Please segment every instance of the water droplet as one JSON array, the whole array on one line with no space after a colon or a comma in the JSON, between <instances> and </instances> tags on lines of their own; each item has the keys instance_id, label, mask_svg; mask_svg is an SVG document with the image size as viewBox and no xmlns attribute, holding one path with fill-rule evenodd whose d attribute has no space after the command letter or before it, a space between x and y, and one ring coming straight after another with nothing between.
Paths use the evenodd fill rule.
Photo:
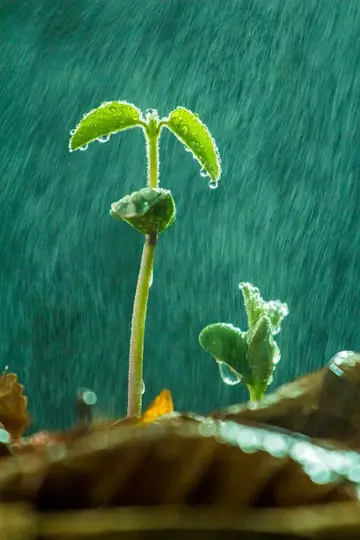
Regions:
<instances>
[{"instance_id":1,"label":"water droplet","mask_svg":"<svg viewBox=\"0 0 360 540\"><path fill-rule=\"evenodd\" d=\"M205 178L209 176L208 173L205 168L202 168L200 172L200 176L204 177Z\"/></svg>"},{"instance_id":2,"label":"water droplet","mask_svg":"<svg viewBox=\"0 0 360 540\"><path fill-rule=\"evenodd\" d=\"M217 189L218 187L218 182L214 180L210 180L208 184L209 188L212 189Z\"/></svg>"},{"instance_id":3,"label":"water droplet","mask_svg":"<svg viewBox=\"0 0 360 540\"><path fill-rule=\"evenodd\" d=\"M88 148L88 144L86 144L80 147L79 148L80 151L86 151Z\"/></svg>"},{"instance_id":4,"label":"water droplet","mask_svg":"<svg viewBox=\"0 0 360 540\"><path fill-rule=\"evenodd\" d=\"M95 405L97 402L97 397L96 393L90 390L87 390L83 392L83 400L86 405L91 406Z\"/></svg>"},{"instance_id":5,"label":"water droplet","mask_svg":"<svg viewBox=\"0 0 360 540\"><path fill-rule=\"evenodd\" d=\"M145 392L145 384L143 380L142 383L142 396Z\"/></svg>"},{"instance_id":6,"label":"water droplet","mask_svg":"<svg viewBox=\"0 0 360 540\"><path fill-rule=\"evenodd\" d=\"M149 108L146 110L146 114L149 115L153 115L157 112L156 109Z\"/></svg>"},{"instance_id":7,"label":"water droplet","mask_svg":"<svg viewBox=\"0 0 360 540\"><path fill-rule=\"evenodd\" d=\"M110 135L108 134L109 135L102 136L97 139L97 141L101 143L105 143L109 141L110 139Z\"/></svg>"},{"instance_id":8,"label":"water droplet","mask_svg":"<svg viewBox=\"0 0 360 540\"><path fill-rule=\"evenodd\" d=\"M11 437L9 433L6 430L2 428L0 428L0 443L7 444L9 444L11 441Z\"/></svg>"},{"instance_id":9,"label":"water droplet","mask_svg":"<svg viewBox=\"0 0 360 540\"><path fill-rule=\"evenodd\" d=\"M274 343L274 349L273 360L273 364L275 365L280 362L281 356L280 350L279 348L275 341Z\"/></svg>"},{"instance_id":10,"label":"water droplet","mask_svg":"<svg viewBox=\"0 0 360 540\"><path fill-rule=\"evenodd\" d=\"M190 150L192 149L189 149L186 145L185 147L185 151L189 153L193 152Z\"/></svg>"},{"instance_id":11,"label":"water droplet","mask_svg":"<svg viewBox=\"0 0 360 540\"><path fill-rule=\"evenodd\" d=\"M329 363L330 370L338 376L341 377L344 375L343 366L345 363L345 367L356 363L356 354L352 351L342 351L333 356Z\"/></svg>"},{"instance_id":12,"label":"water droplet","mask_svg":"<svg viewBox=\"0 0 360 540\"><path fill-rule=\"evenodd\" d=\"M76 130L74 129L73 128L70 132L70 135L73 136L75 134Z\"/></svg>"},{"instance_id":13,"label":"water droplet","mask_svg":"<svg viewBox=\"0 0 360 540\"><path fill-rule=\"evenodd\" d=\"M151 287L153 283L153 272L152 270L150 278L149 287Z\"/></svg>"},{"instance_id":14,"label":"water droplet","mask_svg":"<svg viewBox=\"0 0 360 540\"><path fill-rule=\"evenodd\" d=\"M269 433L265 435L263 441L262 445L265 451L266 451L271 455L278 458L285 457L288 455L289 448L289 444L286 436L282 434L274 433L269 432Z\"/></svg>"},{"instance_id":15,"label":"water droplet","mask_svg":"<svg viewBox=\"0 0 360 540\"><path fill-rule=\"evenodd\" d=\"M241 377L233 370L223 362L218 362L218 366L220 375L224 383L232 386L237 384L241 382Z\"/></svg>"}]
</instances>

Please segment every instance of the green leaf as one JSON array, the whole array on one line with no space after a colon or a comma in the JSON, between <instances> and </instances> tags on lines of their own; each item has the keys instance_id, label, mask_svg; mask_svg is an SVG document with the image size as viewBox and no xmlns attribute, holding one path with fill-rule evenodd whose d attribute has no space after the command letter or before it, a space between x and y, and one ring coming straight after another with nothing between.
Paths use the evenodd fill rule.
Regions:
<instances>
[{"instance_id":1,"label":"green leaf","mask_svg":"<svg viewBox=\"0 0 360 540\"><path fill-rule=\"evenodd\" d=\"M248 320L248 325L250 329L255 327L261 317L265 315L269 318L271 325L271 332L274 336L279 333L281 329L281 324L283 320L288 314L289 312L287 304L283 303L278 300L266 302L262 299L258 288L249 283L242 282L238 285L242 292Z\"/></svg>"},{"instance_id":2,"label":"green leaf","mask_svg":"<svg viewBox=\"0 0 360 540\"><path fill-rule=\"evenodd\" d=\"M199 336L199 343L207 352L213 356L218 363L224 363L235 372L243 382L247 383L252 381L252 376L246 356L248 345L246 338L246 334L239 329L230 324L222 323L210 324L202 330Z\"/></svg>"},{"instance_id":3,"label":"green leaf","mask_svg":"<svg viewBox=\"0 0 360 540\"><path fill-rule=\"evenodd\" d=\"M189 149L202 167L202 175L209 176L212 182L216 185L221 175L221 162L219 153L215 142L207 127L201 121L196 114L183 107L179 107L170 113L169 117L160 122L174 133L179 140Z\"/></svg>"},{"instance_id":4,"label":"green leaf","mask_svg":"<svg viewBox=\"0 0 360 540\"><path fill-rule=\"evenodd\" d=\"M103 102L98 108L91 111L84 116L73 132L71 132L71 137L69 143L69 149L71 152L79 149L85 149L90 142L97 140L101 142L105 142L109 136L117 132L141 125L141 111L133 105L125 101Z\"/></svg>"},{"instance_id":5,"label":"green leaf","mask_svg":"<svg viewBox=\"0 0 360 540\"><path fill-rule=\"evenodd\" d=\"M149 234L153 233L157 234L161 233L174 223L176 215L175 203L170 191L160 188L156 188L146 187L141 190L124 197L111 205L110 215L115 219L125 221L138 231L144 234Z\"/></svg>"},{"instance_id":6,"label":"green leaf","mask_svg":"<svg viewBox=\"0 0 360 540\"><path fill-rule=\"evenodd\" d=\"M252 374L252 387L266 388L271 381L275 365L279 361L280 357L279 349L273 338L272 334L271 321L267 316L263 316L259 320L254 328L248 331L247 336L247 340L249 344L246 355Z\"/></svg>"}]
</instances>

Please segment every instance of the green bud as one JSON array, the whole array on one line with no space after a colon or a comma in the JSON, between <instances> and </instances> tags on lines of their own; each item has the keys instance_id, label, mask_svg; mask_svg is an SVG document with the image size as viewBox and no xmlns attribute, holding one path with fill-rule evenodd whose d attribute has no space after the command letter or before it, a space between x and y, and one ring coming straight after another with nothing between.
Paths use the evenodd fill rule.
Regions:
<instances>
[{"instance_id":1,"label":"green bud","mask_svg":"<svg viewBox=\"0 0 360 540\"><path fill-rule=\"evenodd\" d=\"M272 378L273 371L280 358L280 352L278 347L273 338L270 317L264 316L259 319L255 327L247 332L247 337L249 345L246 355L248 363L252 373L253 382L252 386L266 389Z\"/></svg>"},{"instance_id":2,"label":"green bud","mask_svg":"<svg viewBox=\"0 0 360 540\"><path fill-rule=\"evenodd\" d=\"M286 303L283 303L278 300L265 302L261 296L258 288L249 283L242 282L238 285L242 292L247 316L249 329L254 328L260 319L265 315L270 319L271 328L271 332L274 336L279 333L281 329L281 324L283 320L289 313L288 307Z\"/></svg>"},{"instance_id":3,"label":"green bud","mask_svg":"<svg viewBox=\"0 0 360 540\"><path fill-rule=\"evenodd\" d=\"M170 191L160 188L156 188L146 187L111 204L110 215L115 219L125 221L141 233L146 234L160 234L175 222L176 210L174 200Z\"/></svg>"}]
</instances>

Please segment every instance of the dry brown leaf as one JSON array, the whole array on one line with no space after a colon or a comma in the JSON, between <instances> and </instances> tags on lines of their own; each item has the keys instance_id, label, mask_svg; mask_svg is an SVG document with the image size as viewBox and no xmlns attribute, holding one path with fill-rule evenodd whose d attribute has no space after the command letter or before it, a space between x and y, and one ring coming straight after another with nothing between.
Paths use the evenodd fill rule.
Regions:
<instances>
[{"instance_id":1,"label":"dry brown leaf","mask_svg":"<svg viewBox=\"0 0 360 540\"><path fill-rule=\"evenodd\" d=\"M0 377L0 421L3 426L10 434L13 440L19 439L30 424L30 418L27 409L27 398L24 394L24 387L18 381L17 375L13 373L3 373Z\"/></svg>"},{"instance_id":2,"label":"dry brown leaf","mask_svg":"<svg viewBox=\"0 0 360 540\"><path fill-rule=\"evenodd\" d=\"M274 393L267 395L253 407L248 404L235 405L219 412L213 413L214 417L225 420L232 420L239 423L264 424L278 427L289 431L303 434L317 440L326 440L343 447L360 450L360 428L359 424L360 400L360 354L354 353L348 356L339 353L336 367L337 371L330 365L314 373L299 378L278 388Z\"/></svg>"},{"instance_id":3,"label":"dry brown leaf","mask_svg":"<svg viewBox=\"0 0 360 540\"><path fill-rule=\"evenodd\" d=\"M328 452L299 436L287 435L281 456L271 455L266 448L274 452L274 434L278 444L281 434L274 431L238 425L231 421L216 421L199 417L199 421L181 423L176 426L149 424L141 428L120 426L105 433L92 433L74 442L36 451L31 455L19 454L13 458L4 460L0 469L0 490L2 502L29 502L42 512L115 506L151 506L160 504L216 507L239 513L250 507L269 507L323 504L330 502L357 500L356 485L346 476L331 468L340 456L349 460L349 469L358 467L359 458L353 452L349 455L335 451ZM314 482L307 471L317 474L313 466L320 458L326 466L324 470L331 474L324 480ZM299 441L303 447L300 455Z\"/></svg>"},{"instance_id":4,"label":"dry brown leaf","mask_svg":"<svg viewBox=\"0 0 360 540\"><path fill-rule=\"evenodd\" d=\"M146 425L156 421L160 417L174 412L173 400L170 391L165 389L158 395L145 412L141 419L134 417L126 417L115 422L106 421L95 423L92 427L91 431L106 431L121 426L126 427L140 425ZM80 436L87 434L76 429L76 428L68 432L57 432L41 431L28 438L22 448L24 450L32 450L40 447L63 442L67 443L74 441Z\"/></svg>"},{"instance_id":5,"label":"dry brown leaf","mask_svg":"<svg viewBox=\"0 0 360 540\"><path fill-rule=\"evenodd\" d=\"M168 389L164 389L160 393L146 410L143 415L139 423L142 424L148 424L153 422L158 419L158 418L171 413L174 412L174 407L171 393Z\"/></svg>"}]
</instances>

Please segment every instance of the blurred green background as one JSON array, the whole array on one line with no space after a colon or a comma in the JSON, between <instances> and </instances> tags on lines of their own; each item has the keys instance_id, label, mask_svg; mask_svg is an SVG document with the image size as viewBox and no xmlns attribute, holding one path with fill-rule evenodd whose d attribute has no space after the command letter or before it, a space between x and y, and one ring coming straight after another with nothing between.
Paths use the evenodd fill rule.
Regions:
<instances>
[{"instance_id":1,"label":"blurred green background","mask_svg":"<svg viewBox=\"0 0 360 540\"><path fill-rule=\"evenodd\" d=\"M87 111L107 100L128 100L143 109L158 108L161 117L180 104L198 113L214 135L222 156L223 172L220 189L210 190L197 164L172 135L164 130L161 142L161 185L171 189L177 204L177 222L160 240L148 313L145 350L145 405L164 387L172 389L176 407L204 413L247 398L247 388L225 386L220 379L215 361L200 348L197 335L206 324L222 321L244 326L245 318L238 282L250 281L259 287L266 300L278 298L289 304L290 314L277 338L283 355L271 388L324 365L339 349L360 349L360 181L360 31L360 2L356 0L175 0L0 0L0 180L0 364L18 373L27 390L34 429L66 426L73 421L73 397L78 386L87 385L98 393L101 412L118 416L125 413L130 320L143 239L136 231L109 218L110 203L146 184L145 146L141 129L113 136L108 144L92 144L86 152L68 153L69 132Z\"/></svg>"}]
</instances>

